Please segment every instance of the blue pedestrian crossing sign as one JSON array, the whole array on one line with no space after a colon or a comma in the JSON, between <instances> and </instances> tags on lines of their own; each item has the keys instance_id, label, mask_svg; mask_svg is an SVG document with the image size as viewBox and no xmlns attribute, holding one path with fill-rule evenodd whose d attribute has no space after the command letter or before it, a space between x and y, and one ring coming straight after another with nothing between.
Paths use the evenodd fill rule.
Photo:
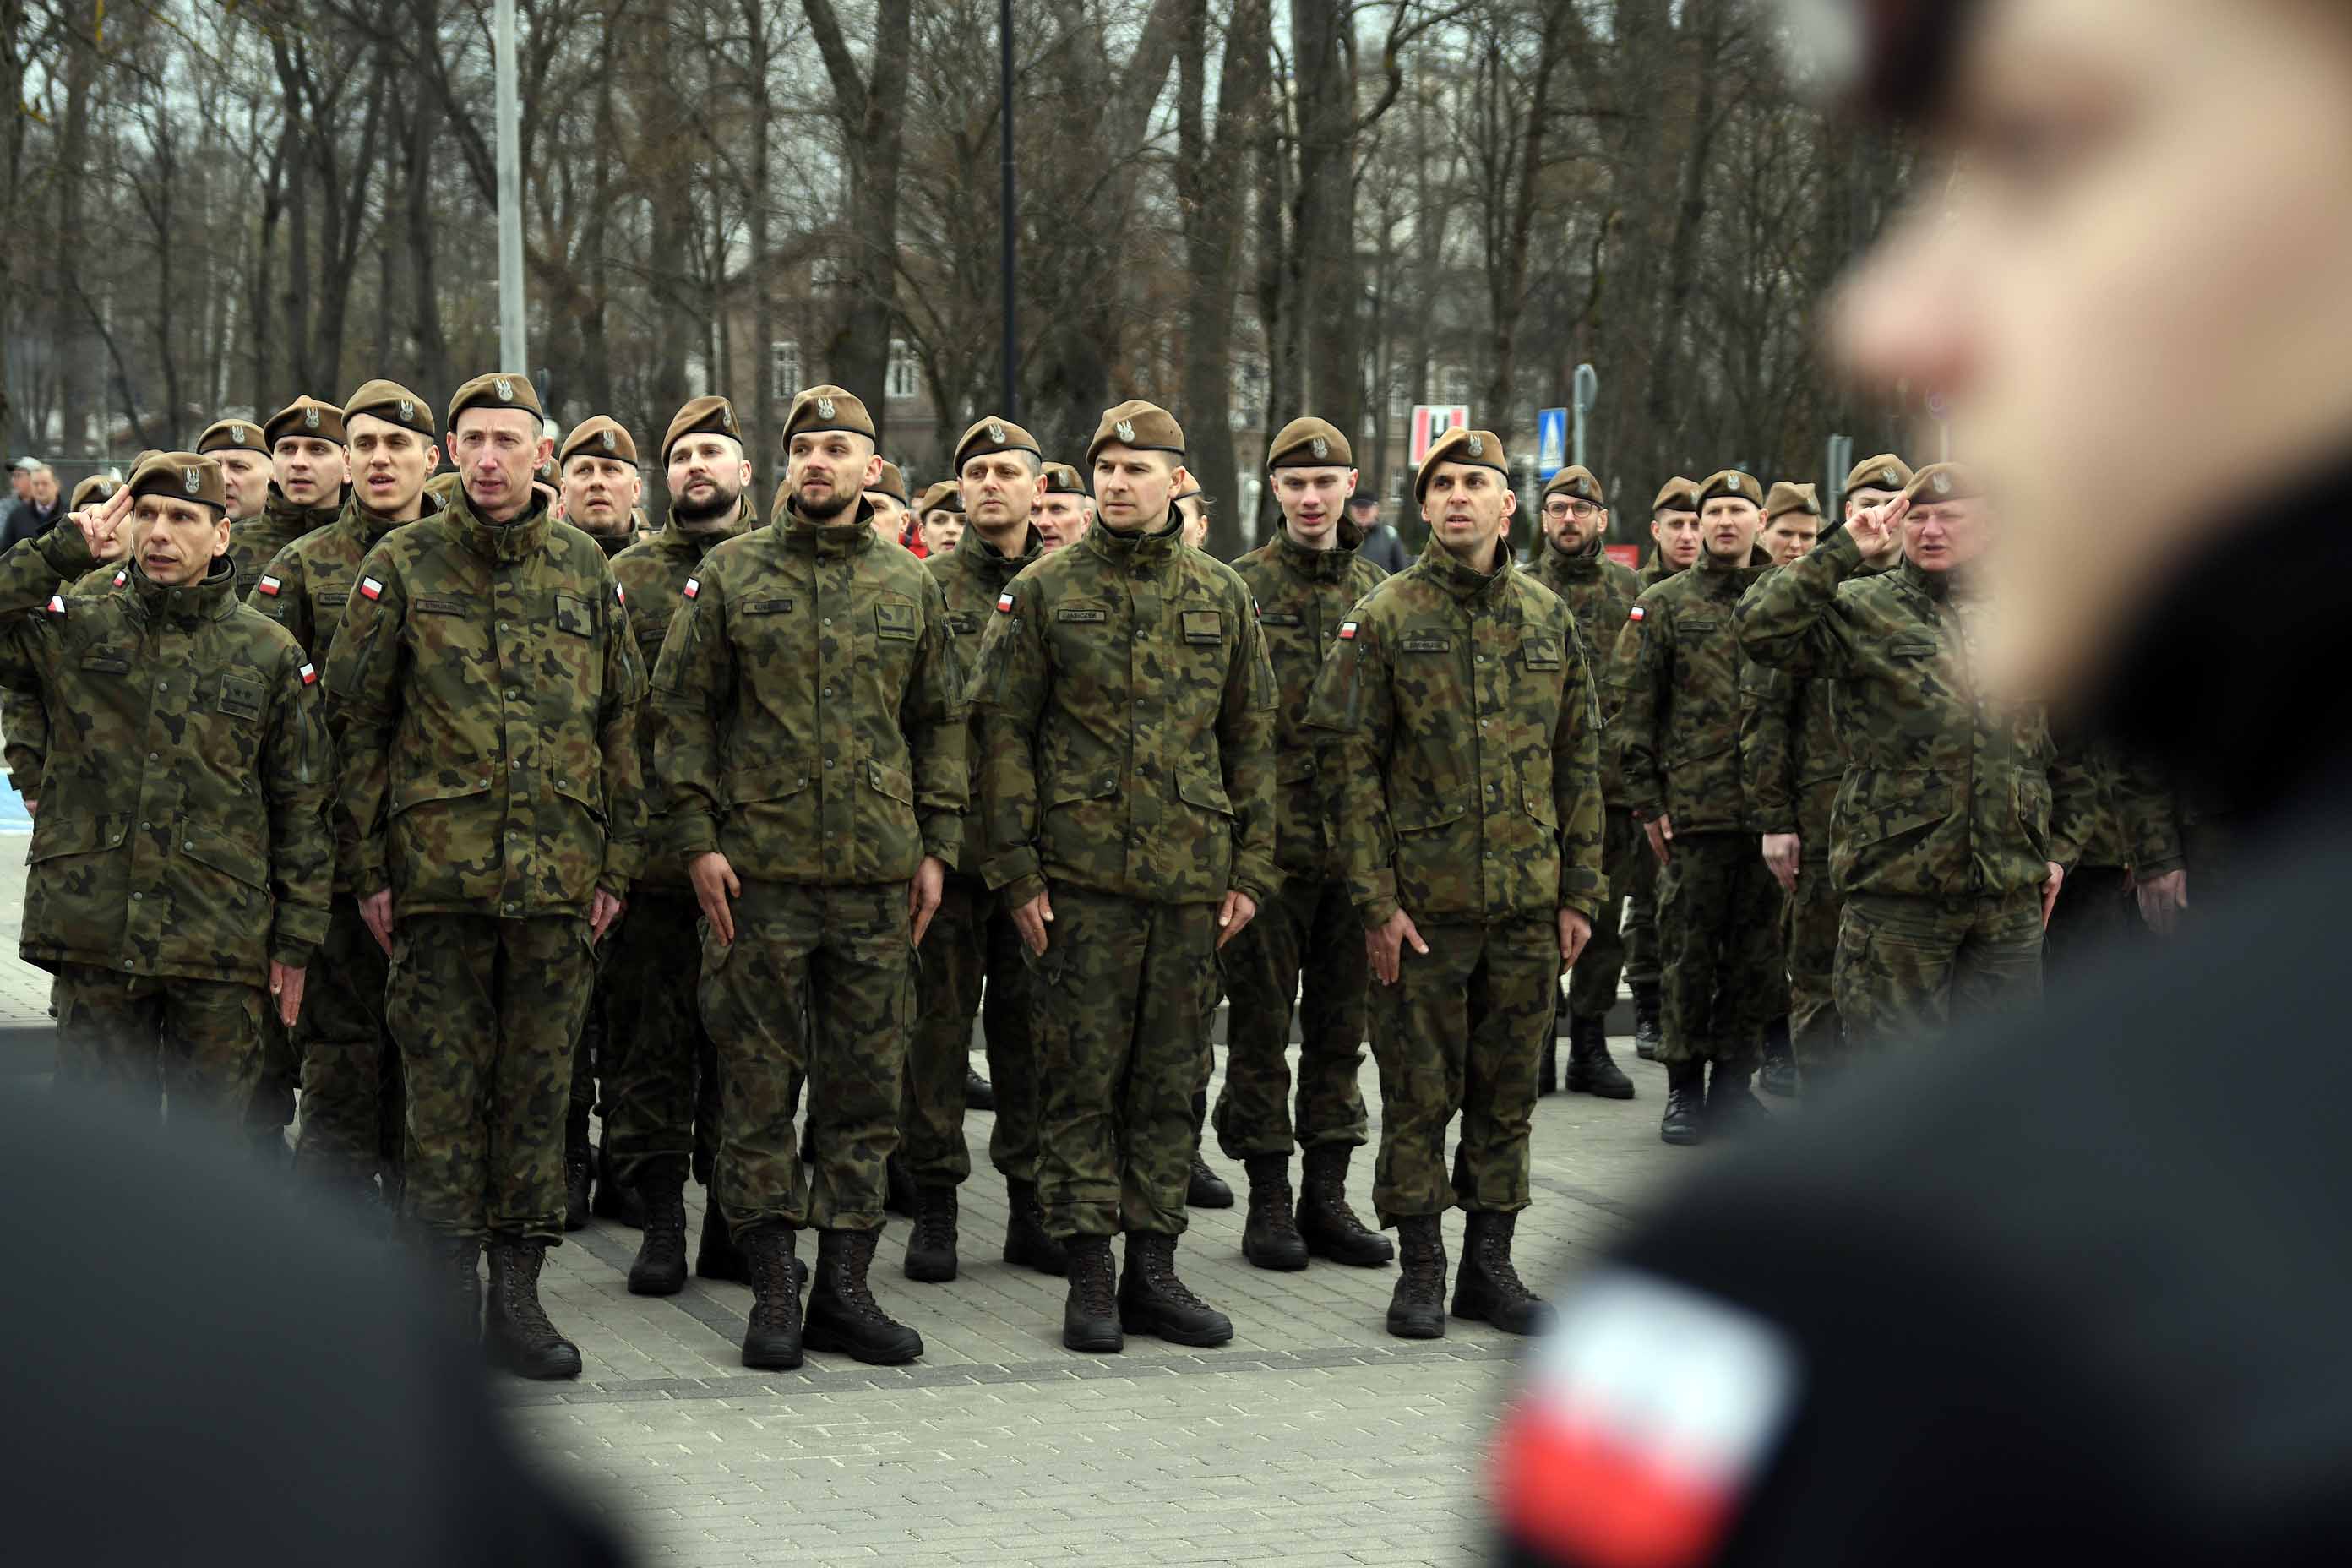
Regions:
<instances>
[{"instance_id":1,"label":"blue pedestrian crossing sign","mask_svg":"<svg viewBox=\"0 0 2352 1568\"><path fill-rule=\"evenodd\" d=\"M1547 481L1568 465L1568 411L1564 408L1544 408L1538 412L1538 478Z\"/></svg>"}]
</instances>

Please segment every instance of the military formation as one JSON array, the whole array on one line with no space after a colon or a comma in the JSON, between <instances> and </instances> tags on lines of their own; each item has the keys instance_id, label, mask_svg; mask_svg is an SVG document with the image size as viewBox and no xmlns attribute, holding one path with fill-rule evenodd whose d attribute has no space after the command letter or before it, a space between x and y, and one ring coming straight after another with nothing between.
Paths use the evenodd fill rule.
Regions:
<instances>
[{"instance_id":1,"label":"military formation","mask_svg":"<svg viewBox=\"0 0 2352 1568\"><path fill-rule=\"evenodd\" d=\"M1549 1315L1513 1262L1541 1095L1634 1096L1605 1038L1621 981L1632 988L1636 1051L1665 1067L1664 1142L1695 1144L1770 1114L1753 1085L1788 1091L1965 1014L2031 1000L2044 960L2180 916L2190 860L2211 866L2219 837L2158 783L1980 689L1994 504L1962 466L1866 458L1828 531L1815 488L1726 470L1658 489L1642 570L1612 559L1607 491L1581 465L1545 483L1531 560L1514 556L1515 468L1495 431L1447 431L1412 476L1427 543L1408 557L1360 485L1349 434L1315 416L1284 426L1265 458L1274 536L1229 565L1203 552L1208 513L1176 416L1143 400L1107 409L1076 467L1007 416L982 416L951 449L951 477L914 494L850 389L807 387L782 420L782 479L763 512L732 405L697 396L650 446L601 415L554 440L529 378L493 372L437 404L391 380L206 427L190 446L78 487L63 521L0 556L0 683L10 774L36 815L22 952L55 975L60 1079L220 1120L315 1187L390 1212L493 1360L527 1377L574 1377L582 1362L540 1300L545 1253L597 1213L642 1230L628 1289L674 1295L689 1277L686 1185L710 1194L690 1271L751 1287L744 1364L790 1369L810 1350L892 1365L924 1352L873 1288L887 1213L909 1218L902 1275L932 1286L960 1276L969 1110L994 1111L986 1161L1005 1186L1004 1261L1065 1280L1064 1344L1108 1354L1135 1334L1211 1347L1234 1328L1179 1272L1189 1210L1234 1202L1202 1154L1211 1140L1246 1176L1243 1257L1265 1270L1396 1267L1388 1331L1431 1339L1454 1316L1532 1333ZM1383 1100L1367 1224L1347 1196L1354 1153L1372 1139L1361 1079L1368 1039ZM1224 1001L1228 1057L1213 1107L1211 1022ZM645 521L648 468L667 499L658 530ZM1465 1211L1458 1261L1440 1225Z\"/></svg>"}]
</instances>

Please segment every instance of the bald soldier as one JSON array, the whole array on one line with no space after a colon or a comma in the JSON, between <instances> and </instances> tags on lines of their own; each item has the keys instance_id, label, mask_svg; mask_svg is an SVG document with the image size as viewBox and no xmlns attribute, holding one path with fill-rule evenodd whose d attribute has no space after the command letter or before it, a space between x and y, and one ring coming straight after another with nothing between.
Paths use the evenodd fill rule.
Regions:
<instances>
[{"instance_id":1,"label":"bald soldier","mask_svg":"<svg viewBox=\"0 0 2352 1568\"><path fill-rule=\"evenodd\" d=\"M1232 569L1181 544L1173 497L1186 486L1184 431L1167 411L1138 399L1105 411L1087 453L1101 524L1023 572L999 597L983 641L974 688L989 856L986 871L1031 953L1031 1008L1040 1087L1038 1173L1046 1228L1069 1255L1062 1341L1075 1352L1118 1352L1129 1331L1194 1346L1225 1343L1233 1325L1184 1285L1174 1267L1196 1137L1192 1109L1217 950L1244 929L1278 884L1274 804L1275 688L1247 588ZM1114 1284L1111 1237L1126 1235L1125 1275Z\"/></svg>"},{"instance_id":2,"label":"bald soldier","mask_svg":"<svg viewBox=\"0 0 2352 1568\"><path fill-rule=\"evenodd\" d=\"M1094 522L1096 510L1092 493L1076 469L1066 464L1046 463L1037 489L1036 509L1033 521L1039 532L1042 550L1047 554L1077 542Z\"/></svg>"},{"instance_id":3,"label":"bald soldier","mask_svg":"<svg viewBox=\"0 0 2352 1568\"><path fill-rule=\"evenodd\" d=\"M331 818L337 843L331 919L314 965L317 984L294 1037L301 1066L302 1115L296 1156L298 1171L325 1189L362 1200L377 1196L397 1208L404 1159L404 1100L398 1050L383 1023L388 957L361 916L355 888L358 841L344 814L331 806L335 779L331 775ZM439 460L436 411L419 394L381 378L360 385L341 411L341 424L354 467L351 497L335 521L285 546L265 567L247 601L289 631L317 669L326 668L363 558L392 531L440 508L424 487Z\"/></svg>"}]
</instances>

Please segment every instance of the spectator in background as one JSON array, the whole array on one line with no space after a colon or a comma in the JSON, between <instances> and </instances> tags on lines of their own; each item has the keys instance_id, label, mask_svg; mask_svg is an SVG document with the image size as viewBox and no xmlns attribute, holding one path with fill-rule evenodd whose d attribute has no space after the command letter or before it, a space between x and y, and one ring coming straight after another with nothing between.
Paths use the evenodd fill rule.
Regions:
<instances>
[{"instance_id":1,"label":"spectator in background","mask_svg":"<svg viewBox=\"0 0 2352 1568\"><path fill-rule=\"evenodd\" d=\"M11 470L24 473L26 493L11 504L5 521L0 523L0 552L26 539L37 538L56 522L64 511L56 474L47 465L36 462L30 469Z\"/></svg>"},{"instance_id":2,"label":"spectator in background","mask_svg":"<svg viewBox=\"0 0 2352 1568\"><path fill-rule=\"evenodd\" d=\"M1369 561L1391 574L1402 571L1410 563L1406 549L1395 529L1381 520L1381 508L1378 496L1368 490L1359 490L1351 496L1348 508L1348 515L1364 537L1357 551L1358 558Z\"/></svg>"},{"instance_id":3,"label":"spectator in background","mask_svg":"<svg viewBox=\"0 0 2352 1568\"><path fill-rule=\"evenodd\" d=\"M40 465L37 460L28 456L20 458L10 468L9 476L12 488L12 501L23 501L29 494L30 473Z\"/></svg>"}]
</instances>

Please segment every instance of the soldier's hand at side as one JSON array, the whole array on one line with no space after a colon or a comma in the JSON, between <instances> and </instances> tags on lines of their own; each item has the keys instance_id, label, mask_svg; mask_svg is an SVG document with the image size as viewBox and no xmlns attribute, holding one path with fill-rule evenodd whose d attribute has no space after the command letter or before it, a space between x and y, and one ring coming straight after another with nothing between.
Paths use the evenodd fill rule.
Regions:
<instances>
[{"instance_id":1,"label":"soldier's hand at side","mask_svg":"<svg viewBox=\"0 0 2352 1568\"><path fill-rule=\"evenodd\" d=\"M1907 498L1898 497L1878 507L1865 509L1847 524L1847 530L1864 557L1874 557L1884 551L1910 507Z\"/></svg>"},{"instance_id":2,"label":"soldier's hand at side","mask_svg":"<svg viewBox=\"0 0 2352 1568\"><path fill-rule=\"evenodd\" d=\"M592 944L600 942L625 907L624 901L599 886L593 893L590 917Z\"/></svg>"},{"instance_id":3,"label":"soldier's hand at side","mask_svg":"<svg viewBox=\"0 0 2352 1568\"><path fill-rule=\"evenodd\" d=\"M731 945L735 932L730 900L740 896L740 885L725 856L714 850L695 858L688 868L700 910L722 945Z\"/></svg>"},{"instance_id":4,"label":"soldier's hand at side","mask_svg":"<svg viewBox=\"0 0 2352 1568\"><path fill-rule=\"evenodd\" d=\"M1374 977L1382 984L1395 984L1401 973L1401 949L1408 942L1417 954L1426 955L1429 950L1408 914L1400 908L1381 928L1366 932L1367 953Z\"/></svg>"},{"instance_id":5,"label":"soldier's hand at side","mask_svg":"<svg viewBox=\"0 0 2352 1568\"><path fill-rule=\"evenodd\" d=\"M2056 862L2045 862L2049 875L2042 885L2042 926L2046 929L2064 879L2063 868Z\"/></svg>"},{"instance_id":6,"label":"soldier's hand at side","mask_svg":"<svg viewBox=\"0 0 2352 1568\"><path fill-rule=\"evenodd\" d=\"M909 909L912 945L919 947L941 902L945 870L944 862L936 857L924 856L909 885Z\"/></svg>"},{"instance_id":7,"label":"soldier's hand at side","mask_svg":"<svg viewBox=\"0 0 2352 1568\"><path fill-rule=\"evenodd\" d=\"M270 993L277 1000L278 1014L282 1024L290 1029L297 1021L304 994L306 976L305 968L289 967L273 960L270 964Z\"/></svg>"},{"instance_id":8,"label":"soldier's hand at side","mask_svg":"<svg viewBox=\"0 0 2352 1568\"><path fill-rule=\"evenodd\" d=\"M26 798L24 802L28 816L37 816L39 806L38 799Z\"/></svg>"},{"instance_id":9,"label":"soldier's hand at side","mask_svg":"<svg viewBox=\"0 0 2352 1568\"><path fill-rule=\"evenodd\" d=\"M1561 955L1564 967L1573 967L1589 942L1591 935L1591 925L1586 916L1572 909L1561 908L1557 914Z\"/></svg>"},{"instance_id":10,"label":"soldier's hand at side","mask_svg":"<svg viewBox=\"0 0 2352 1568\"><path fill-rule=\"evenodd\" d=\"M360 912L363 922L387 954L392 951L391 936L394 920L391 890L387 889L360 900Z\"/></svg>"},{"instance_id":11,"label":"soldier's hand at side","mask_svg":"<svg viewBox=\"0 0 2352 1568\"><path fill-rule=\"evenodd\" d=\"M2177 869L2151 878L2140 879L2136 890L2139 910L2147 925L2159 936L2171 936L2175 931L2179 916L2188 906L2186 869Z\"/></svg>"},{"instance_id":12,"label":"soldier's hand at side","mask_svg":"<svg viewBox=\"0 0 2352 1568\"><path fill-rule=\"evenodd\" d=\"M1670 816L1663 814L1643 825L1654 858L1662 866L1671 860L1670 846L1674 836Z\"/></svg>"},{"instance_id":13,"label":"soldier's hand at side","mask_svg":"<svg viewBox=\"0 0 2352 1568\"><path fill-rule=\"evenodd\" d=\"M1229 889L1222 907L1219 918L1220 931L1216 945L1219 951L1252 921L1259 906L1251 896L1237 889Z\"/></svg>"},{"instance_id":14,"label":"soldier's hand at side","mask_svg":"<svg viewBox=\"0 0 2352 1568\"><path fill-rule=\"evenodd\" d=\"M1054 919L1048 893L1041 892L1034 899L1014 909L1012 916L1017 931L1034 956L1043 956L1048 946L1047 926Z\"/></svg>"},{"instance_id":15,"label":"soldier's hand at side","mask_svg":"<svg viewBox=\"0 0 2352 1568\"><path fill-rule=\"evenodd\" d=\"M1762 858L1785 891L1793 891L1798 879L1801 846L1801 836L1794 834L1765 834L1761 839Z\"/></svg>"}]
</instances>

